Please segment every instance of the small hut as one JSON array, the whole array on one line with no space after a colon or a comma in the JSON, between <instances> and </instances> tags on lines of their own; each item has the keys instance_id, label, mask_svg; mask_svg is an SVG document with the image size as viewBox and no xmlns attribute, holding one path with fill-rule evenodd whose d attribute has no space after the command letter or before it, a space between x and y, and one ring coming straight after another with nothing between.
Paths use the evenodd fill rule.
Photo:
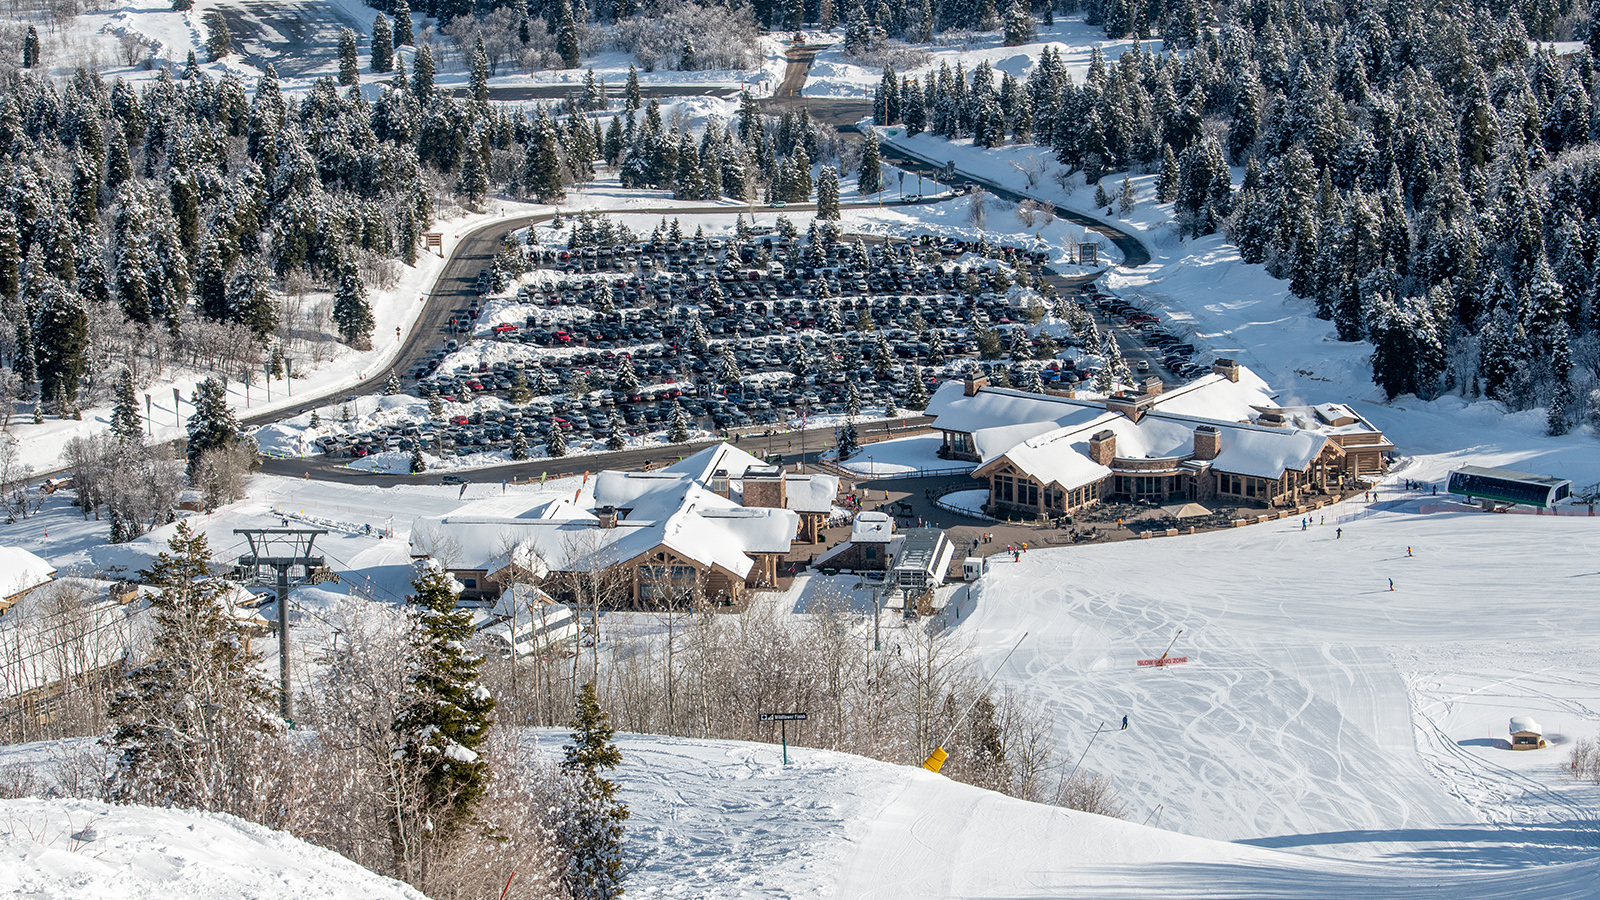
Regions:
<instances>
[{"instance_id":1,"label":"small hut","mask_svg":"<svg viewBox=\"0 0 1600 900\"><path fill-rule=\"evenodd\" d=\"M1546 746L1546 741L1542 738L1540 725L1533 719L1527 716L1515 716L1510 719L1509 729L1511 737L1511 750L1526 750L1541 749Z\"/></svg>"}]
</instances>

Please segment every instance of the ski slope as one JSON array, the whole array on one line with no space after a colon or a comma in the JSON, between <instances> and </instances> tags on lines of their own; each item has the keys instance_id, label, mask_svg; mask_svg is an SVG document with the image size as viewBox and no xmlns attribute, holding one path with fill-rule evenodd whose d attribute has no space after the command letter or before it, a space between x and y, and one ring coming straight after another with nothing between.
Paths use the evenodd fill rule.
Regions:
<instances>
[{"instance_id":1,"label":"ski slope","mask_svg":"<svg viewBox=\"0 0 1600 900\"><path fill-rule=\"evenodd\" d=\"M1129 822L1030 803L948 780L925 771L828 751L792 748L787 768L774 745L657 737L618 736L624 764L616 771L622 797L630 805L629 840L638 867L627 884L629 896L699 898L823 897L856 900L896 898L1191 897L1320 897L1487 898L1499 896L1594 897L1600 880L1600 863L1590 860L1526 870L1482 871L1470 865L1421 859L1381 863L1329 859L1187 835ZM541 735L548 750L565 736L548 730Z\"/></svg>"},{"instance_id":2,"label":"ski slope","mask_svg":"<svg viewBox=\"0 0 1600 900\"><path fill-rule=\"evenodd\" d=\"M992 668L1025 630L1030 634L998 682L1052 712L1060 751L1076 757L1102 722L1113 730L1127 714L1132 728L1100 735L1084 764L1112 777L1134 821L1157 816L1163 828L1328 856L1493 868L1590 858L1600 847L1593 811L1600 793L1563 772L1567 742L1600 733L1600 679L1590 658L1600 631L1599 519L1487 515L1419 496L1386 494L1379 503L1348 502L1314 514L1308 529L1297 518L1193 537L1034 552L992 565L954 631ZM1529 714L1544 723L1552 748L1521 754L1503 749L1510 715ZM1136 659L1158 657L1181 629L1175 652L1191 662L1162 669L1136 667Z\"/></svg>"}]
</instances>

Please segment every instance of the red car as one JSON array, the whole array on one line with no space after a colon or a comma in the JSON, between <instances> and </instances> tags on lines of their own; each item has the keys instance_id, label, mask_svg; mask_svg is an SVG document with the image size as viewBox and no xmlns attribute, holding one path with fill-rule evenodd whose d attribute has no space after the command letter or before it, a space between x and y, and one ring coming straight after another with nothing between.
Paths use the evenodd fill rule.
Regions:
<instances>
[{"instance_id":1,"label":"red car","mask_svg":"<svg viewBox=\"0 0 1600 900\"><path fill-rule=\"evenodd\" d=\"M465 426L469 424L468 416L459 415L451 418L451 424L457 426Z\"/></svg>"},{"instance_id":2,"label":"red car","mask_svg":"<svg viewBox=\"0 0 1600 900\"><path fill-rule=\"evenodd\" d=\"M492 330L495 335L500 335L518 332L518 325L506 323L494 326Z\"/></svg>"}]
</instances>

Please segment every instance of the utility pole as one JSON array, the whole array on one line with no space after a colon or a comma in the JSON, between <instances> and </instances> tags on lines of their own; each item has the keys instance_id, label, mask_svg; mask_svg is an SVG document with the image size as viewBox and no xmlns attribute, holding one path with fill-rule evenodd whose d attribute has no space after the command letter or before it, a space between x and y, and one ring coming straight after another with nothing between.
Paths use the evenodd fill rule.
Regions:
<instances>
[{"instance_id":1,"label":"utility pole","mask_svg":"<svg viewBox=\"0 0 1600 900\"><path fill-rule=\"evenodd\" d=\"M271 570L275 575L279 638L281 696L280 712L284 719L292 723L293 707L291 688L291 675L288 602L291 569L299 568L301 572L295 583L318 583L329 580L338 581L337 576L325 568L323 557L311 555L316 536L327 534L325 529L266 528L262 529L235 529L234 534L245 536L250 546L250 553L239 556L239 565L250 570L249 579L260 584L267 581L265 570Z\"/></svg>"}]
</instances>

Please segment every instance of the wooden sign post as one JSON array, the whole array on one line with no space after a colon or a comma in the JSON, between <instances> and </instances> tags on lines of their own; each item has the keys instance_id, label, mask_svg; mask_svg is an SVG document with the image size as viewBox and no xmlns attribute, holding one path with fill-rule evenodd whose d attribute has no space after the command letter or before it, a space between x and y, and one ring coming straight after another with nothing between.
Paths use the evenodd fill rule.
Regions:
<instances>
[{"instance_id":1,"label":"wooden sign post","mask_svg":"<svg viewBox=\"0 0 1600 900\"><path fill-rule=\"evenodd\" d=\"M427 232L423 234L425 246L425 251L430 250L437 251L439 256L443 259L444 255L442 249L442 233L436 232Z\"/></svg>"}]
</instances>

